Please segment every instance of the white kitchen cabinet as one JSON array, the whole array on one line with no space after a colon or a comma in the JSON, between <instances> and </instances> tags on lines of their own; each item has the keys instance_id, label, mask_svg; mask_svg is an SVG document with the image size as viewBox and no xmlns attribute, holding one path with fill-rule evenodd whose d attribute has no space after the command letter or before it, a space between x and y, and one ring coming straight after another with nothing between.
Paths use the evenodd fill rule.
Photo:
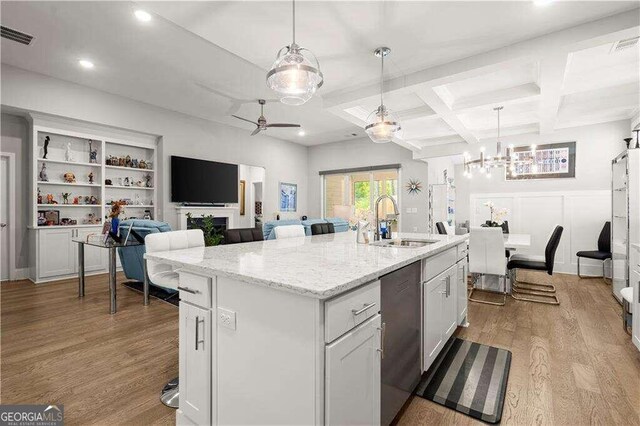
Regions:
<instances>
[{"instance_id":1,"label":"white kitchen cabinet","mask_svg":"<svg viewBox=\"0 0 640 426\"><path fill-rule=\"evenodd\" d=\"M424 310L423 341L424 371L426 371L433 362L448 339L456 329L458 321L457 300L454 290L457 284L457 267L455 265L423 284Z\"/></svg>"},{"instance_id":2,"label":"white kitchen cabinet","mask_svg":"<svg viewBox=\"0 0 640 426\"><path fill-rule=\"evenodd\" d=\"M76 261L76 243L71 242L76 229L72 229L54 228L56 229L38 230L38 277L41 278L69 275L77 272Z\"/></svg>"},{"instance_id":3,"label":"white kitchen cabinet","mask_svg":"<svg viewBox=\"0 0 640 426\"><path fill-rule=\"evenodd\" d=\"M326 388L325 411L325 420L327 425L375 425L380 423L381 404L381 350L381 317L379 313L326 347L326 369L325 384Z\"/></svg>"},{"instance_id":4,"label":"white kitchen cabinet","mask_svg":"<svg viewBox=\"0 0 640 426\"><path fill-rule=\"evenodd\" d=\"M467 277L468 265L465 259L457 263L456 297L457 301L457 321L458 325L464 325L466 322L468 299L467 301Z\"/></svg>"},{"instance_id":5,"label":"white kitchen cabinet","mask_svg":"<svg viewBox=\"0 0 640 426\"><path fill-rule=\"evenodd\" d=\"M179 403L181 412L196 424L202 425L211 424L211 377L212 355L212 331L211 310L200 308L185 302L179 302L179 355L180 359L179 368Z\"/></svg>"}]
</instances>

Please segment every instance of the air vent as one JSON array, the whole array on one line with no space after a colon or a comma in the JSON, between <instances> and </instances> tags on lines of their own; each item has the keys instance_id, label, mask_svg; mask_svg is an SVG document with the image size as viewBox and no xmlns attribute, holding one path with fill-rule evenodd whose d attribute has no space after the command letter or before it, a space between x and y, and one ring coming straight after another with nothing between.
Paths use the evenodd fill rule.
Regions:
<instances>
[{"instance_id":1,"label":"air vent","mask_svg":"<svg viewBox=\"0 0 640 426\"><path fill-rule=\"evenodd\" d=\"M615 43L614 44L612 48L611 53L614 53L634 47L638 45L640 37L635 37L627 39L621 40Z\"/></svg>"},{"instance_id":2,"label":"air vent","mask_svg":"<svg viewBox=\"0 0 640 426\"><path fill-rule=\"evenodd\" d=\"M4 38L26 45L30 45L35 37L4 26L0 26L1 30L1 36Z\"/></svg>"}]
</instances>

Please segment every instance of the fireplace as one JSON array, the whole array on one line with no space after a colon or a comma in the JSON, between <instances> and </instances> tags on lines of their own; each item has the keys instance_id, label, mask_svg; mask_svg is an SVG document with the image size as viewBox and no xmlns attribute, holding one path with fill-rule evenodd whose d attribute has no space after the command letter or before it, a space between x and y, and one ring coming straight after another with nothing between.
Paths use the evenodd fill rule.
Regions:
<instances>
[{"instance_id":1,"label":"fireplace","mask_svg":"<svg viewBox=\"0 0 640 426\"><path fill-rule=\"evenodd\" d=\"M222 207L186 206L177 206L176 209L178 216L178 229L186 229L193 228L187 219L187 215L190 214L194 221L198 224L202 223L203 216L214 216L214 226L220 230L235 228L239 220L239 211L238 207Z\"/></svg>"},{"instance_id":2,"label":"fireplace","mask_svg":"<svg viewBox=\"0 0 640 426\"><path fill-rule=\"evenodd\" d=\"M228 217L213 217L213 226L215 230L215 233L222 233L227 229L228 225ZM187 229L203 229L205 221L210 219L202 217L192 217L192 219L187 221Z\"/></svg>"}]
</instances>

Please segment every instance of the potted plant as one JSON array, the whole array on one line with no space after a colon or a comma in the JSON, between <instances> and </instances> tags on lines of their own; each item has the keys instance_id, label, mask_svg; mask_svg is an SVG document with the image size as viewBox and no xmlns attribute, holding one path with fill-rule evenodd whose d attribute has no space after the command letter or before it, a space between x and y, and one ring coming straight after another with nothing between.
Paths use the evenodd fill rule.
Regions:
<instances>
[{"instance_id":1,"label":"potted plant","mask_svg":"<svg viewBox=\"0 0 640 426\"><path fill-rule=\"evenodd\" d=\"M224 237L217 227L215 227L214 216L210 215L206 216L203 213L201 221L197 221L192 217L191 213L187 213L187 219L189 228L194 229L200 229L203 231L205 243L205 246L216 246L221 244L224 239Z\"/></svg>"},{"instance_id":2,"label":"potted plant","mask_svg":"<svg viewBox=\"0 0 640 426\"><path fill-rule=\"evenodd\" d=\"M509 210L505 208L497 208L492 201L487 201L484 205L490 208L490 220L480 226L487 227L502 227L504 223L505 219L509 212Z\"/></svg>"}]
</instances>

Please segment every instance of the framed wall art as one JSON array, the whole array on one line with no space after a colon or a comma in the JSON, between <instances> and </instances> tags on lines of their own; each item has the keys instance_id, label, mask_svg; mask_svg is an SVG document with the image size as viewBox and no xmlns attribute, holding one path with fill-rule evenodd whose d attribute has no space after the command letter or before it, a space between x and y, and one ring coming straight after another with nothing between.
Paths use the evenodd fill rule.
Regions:
<instances>
[{"instance_id":1,"label":"framed wall art","mask_svg":"<svg viewBox=\"0 0 640 426\"><path fill-rule=\"evenodd\" d=\"M559 143L538 145L535 151L535 157L531 163L532 151L529 146L518 147L514 148L514 155L516 159L515 172L515 176L506 172L506 180L556 179L563 178L575 178L576 150L576 142L565 142Z\"/></svg>"},{"instance_id":2,"label":"framed wall art","mask_svg":"<svg viewBox=\"0 0 640 426\"><path fill-rule=\"evenodd\" d=\"M280 202L279 204L281 212L297 212L297 184L287 183L280 182Z\"/></svg>"}]
</instances>

